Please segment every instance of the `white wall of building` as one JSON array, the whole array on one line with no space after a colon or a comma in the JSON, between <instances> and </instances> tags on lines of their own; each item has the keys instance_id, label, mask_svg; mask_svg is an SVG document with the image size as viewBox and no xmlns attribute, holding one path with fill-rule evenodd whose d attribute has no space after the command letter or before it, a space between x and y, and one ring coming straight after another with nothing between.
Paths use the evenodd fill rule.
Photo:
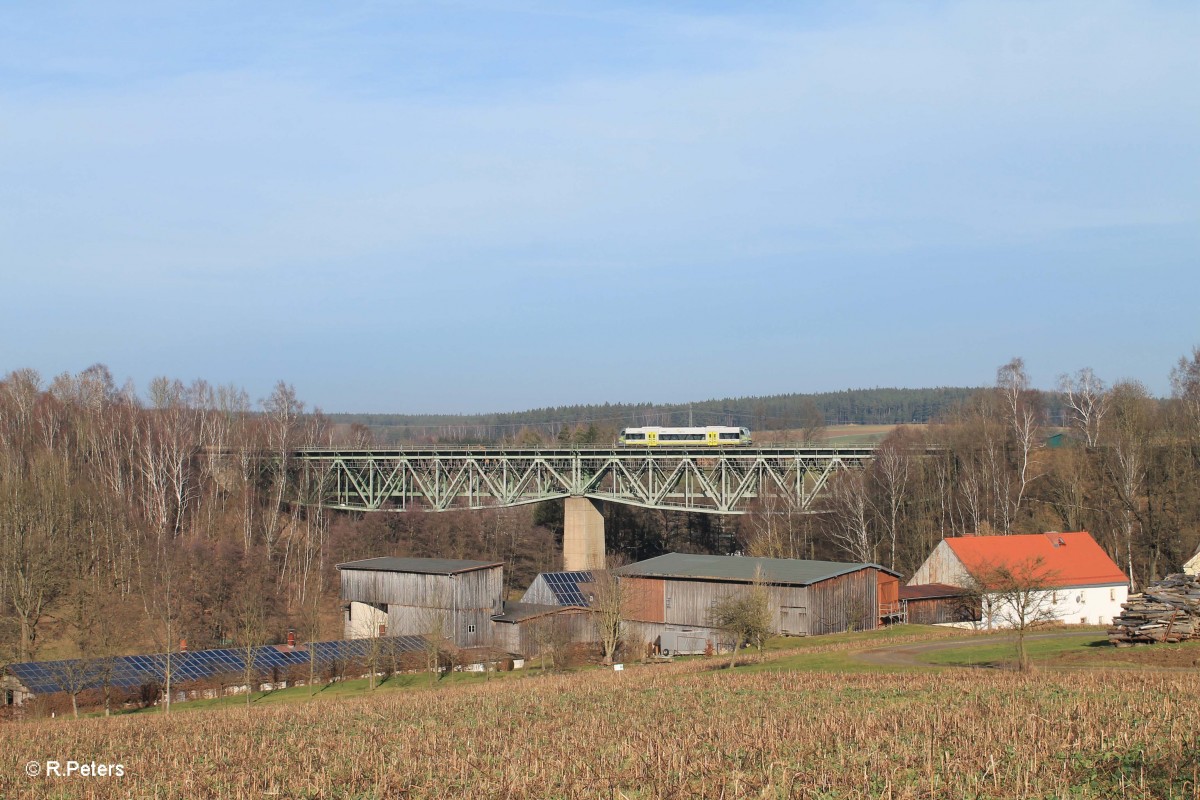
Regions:
<instances>
[{"instance_id":1,"label":"white wall of building","mask_svg":"<svg viewBox=\"0 0 1200 800\"><path fill-rule=\"evenodd\" d=\"M380 635L380 625L386 626L388 621L388 614L386 609L381 609L371 604L352 601L349 605L344 626L344 639L369 638Z\"/></svg>"},{"instance_id":2,"label":"white wall of building","mask_svg":"<svg viewBox=\"0 0 1200 800\"><path fill-rule=\"evenodd\" d=\"M1037 617L1043 621L1051 619L1066 624L1110 625L1114 617L1120 615L1123 603L1127 601L1128 591L1126 585L1103 585L1083 587L1067 587L1041 593L1030 603L1030 607L1038 609ZM985 597L981 627L1004 628L1016 626L1015 615L1010 607L998 607L994 599L990 602Z\"/></svg>"}]
</instances>

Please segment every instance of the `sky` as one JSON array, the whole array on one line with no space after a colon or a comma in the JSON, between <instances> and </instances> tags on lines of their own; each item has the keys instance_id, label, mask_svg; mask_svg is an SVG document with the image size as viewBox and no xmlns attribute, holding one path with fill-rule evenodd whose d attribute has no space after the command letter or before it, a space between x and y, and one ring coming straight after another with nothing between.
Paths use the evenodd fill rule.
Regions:
<instances>
[{"instance_id":1,"label":"sky","mask_svg":"<svg viewBox=\"0 0 1200 800\"><path fill-rule=\"evenodd\" d=\"M600 402L666 402L850 388L992 384L998 366L1022 356L1035 386L1052 388L1059 375L1090 366L1107 382L1133 378L1166 395L1171 367L1200 343L1200 8L1195 2L692 2L232 3L16 2L0 4L0 374L31 366L46 379L100 362L144 388L155 375L241 386L257 400L283 379L310 405L334 412L469 413Z\"/></svg>"}]
</instances>

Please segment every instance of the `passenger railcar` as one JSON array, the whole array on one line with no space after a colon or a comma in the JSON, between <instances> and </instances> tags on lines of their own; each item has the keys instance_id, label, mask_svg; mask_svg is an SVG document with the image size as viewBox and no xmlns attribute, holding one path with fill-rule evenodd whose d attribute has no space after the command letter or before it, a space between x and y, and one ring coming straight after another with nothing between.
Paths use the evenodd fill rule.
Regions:
<instances>
[{"instance_id":1,"label":"passenger railcar","mask_svg":"<svg viewBox=\"0 0 1200 800\"><path fill-rule=\"evenodd\" d=\"M618 441L621 446L647 447L662 446L735 446L750 445L752 441L749 429L742 427L716 426L696 427L670 427L648 426L621 429Z\"/></svg>"}]
</instances>

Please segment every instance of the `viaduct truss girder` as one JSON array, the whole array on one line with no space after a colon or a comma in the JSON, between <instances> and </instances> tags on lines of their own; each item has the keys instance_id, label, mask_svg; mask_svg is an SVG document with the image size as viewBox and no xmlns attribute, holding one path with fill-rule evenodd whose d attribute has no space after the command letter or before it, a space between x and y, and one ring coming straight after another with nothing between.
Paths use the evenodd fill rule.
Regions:
<instances>
[{"instance_id":1,"label":"viaduct truss girder","mask_svg":"<svg viewBox=\"0 0 1200 800\"><path fill-rule=\"evenodd\" d=\"M295 452L295 457L320 476L320 504L333 508L366 511L402 511L415 505L431 511L504 507L574 496L660 509L726 514L745 514L752 500L766 492L781 499L796 511L807 511L834 471L860 466L874 454L873 446L846 447L617 448L525 449L477 448L379 450L307 449Z\"/></svg>"}]
</instances>

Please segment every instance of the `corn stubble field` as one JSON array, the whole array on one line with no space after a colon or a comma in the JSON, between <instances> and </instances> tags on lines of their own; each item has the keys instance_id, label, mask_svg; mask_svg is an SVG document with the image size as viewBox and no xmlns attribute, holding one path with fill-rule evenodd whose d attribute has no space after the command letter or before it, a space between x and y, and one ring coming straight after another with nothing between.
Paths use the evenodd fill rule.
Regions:
<instances>
[{"instance_id":1,"label":"corn stubble field","mask_svg":"<svg viewBox=\"0 0 1200 800\"><path fill-rule=\"evenodd\" d=\"M1097 671L1022 675L995 670L892 673L716 672L708 662L533 677L465 686L273 706L79 720L26 721L0 726L0 795L7 797L259 798L264 796L341 798L526 797L586 798L757 797L1195 797L1200 736L1196 707L1200 677L1189 673ZM123 778L26 778L25 761L53 759L124 763Z\"/></svg>"}]
</instances>

